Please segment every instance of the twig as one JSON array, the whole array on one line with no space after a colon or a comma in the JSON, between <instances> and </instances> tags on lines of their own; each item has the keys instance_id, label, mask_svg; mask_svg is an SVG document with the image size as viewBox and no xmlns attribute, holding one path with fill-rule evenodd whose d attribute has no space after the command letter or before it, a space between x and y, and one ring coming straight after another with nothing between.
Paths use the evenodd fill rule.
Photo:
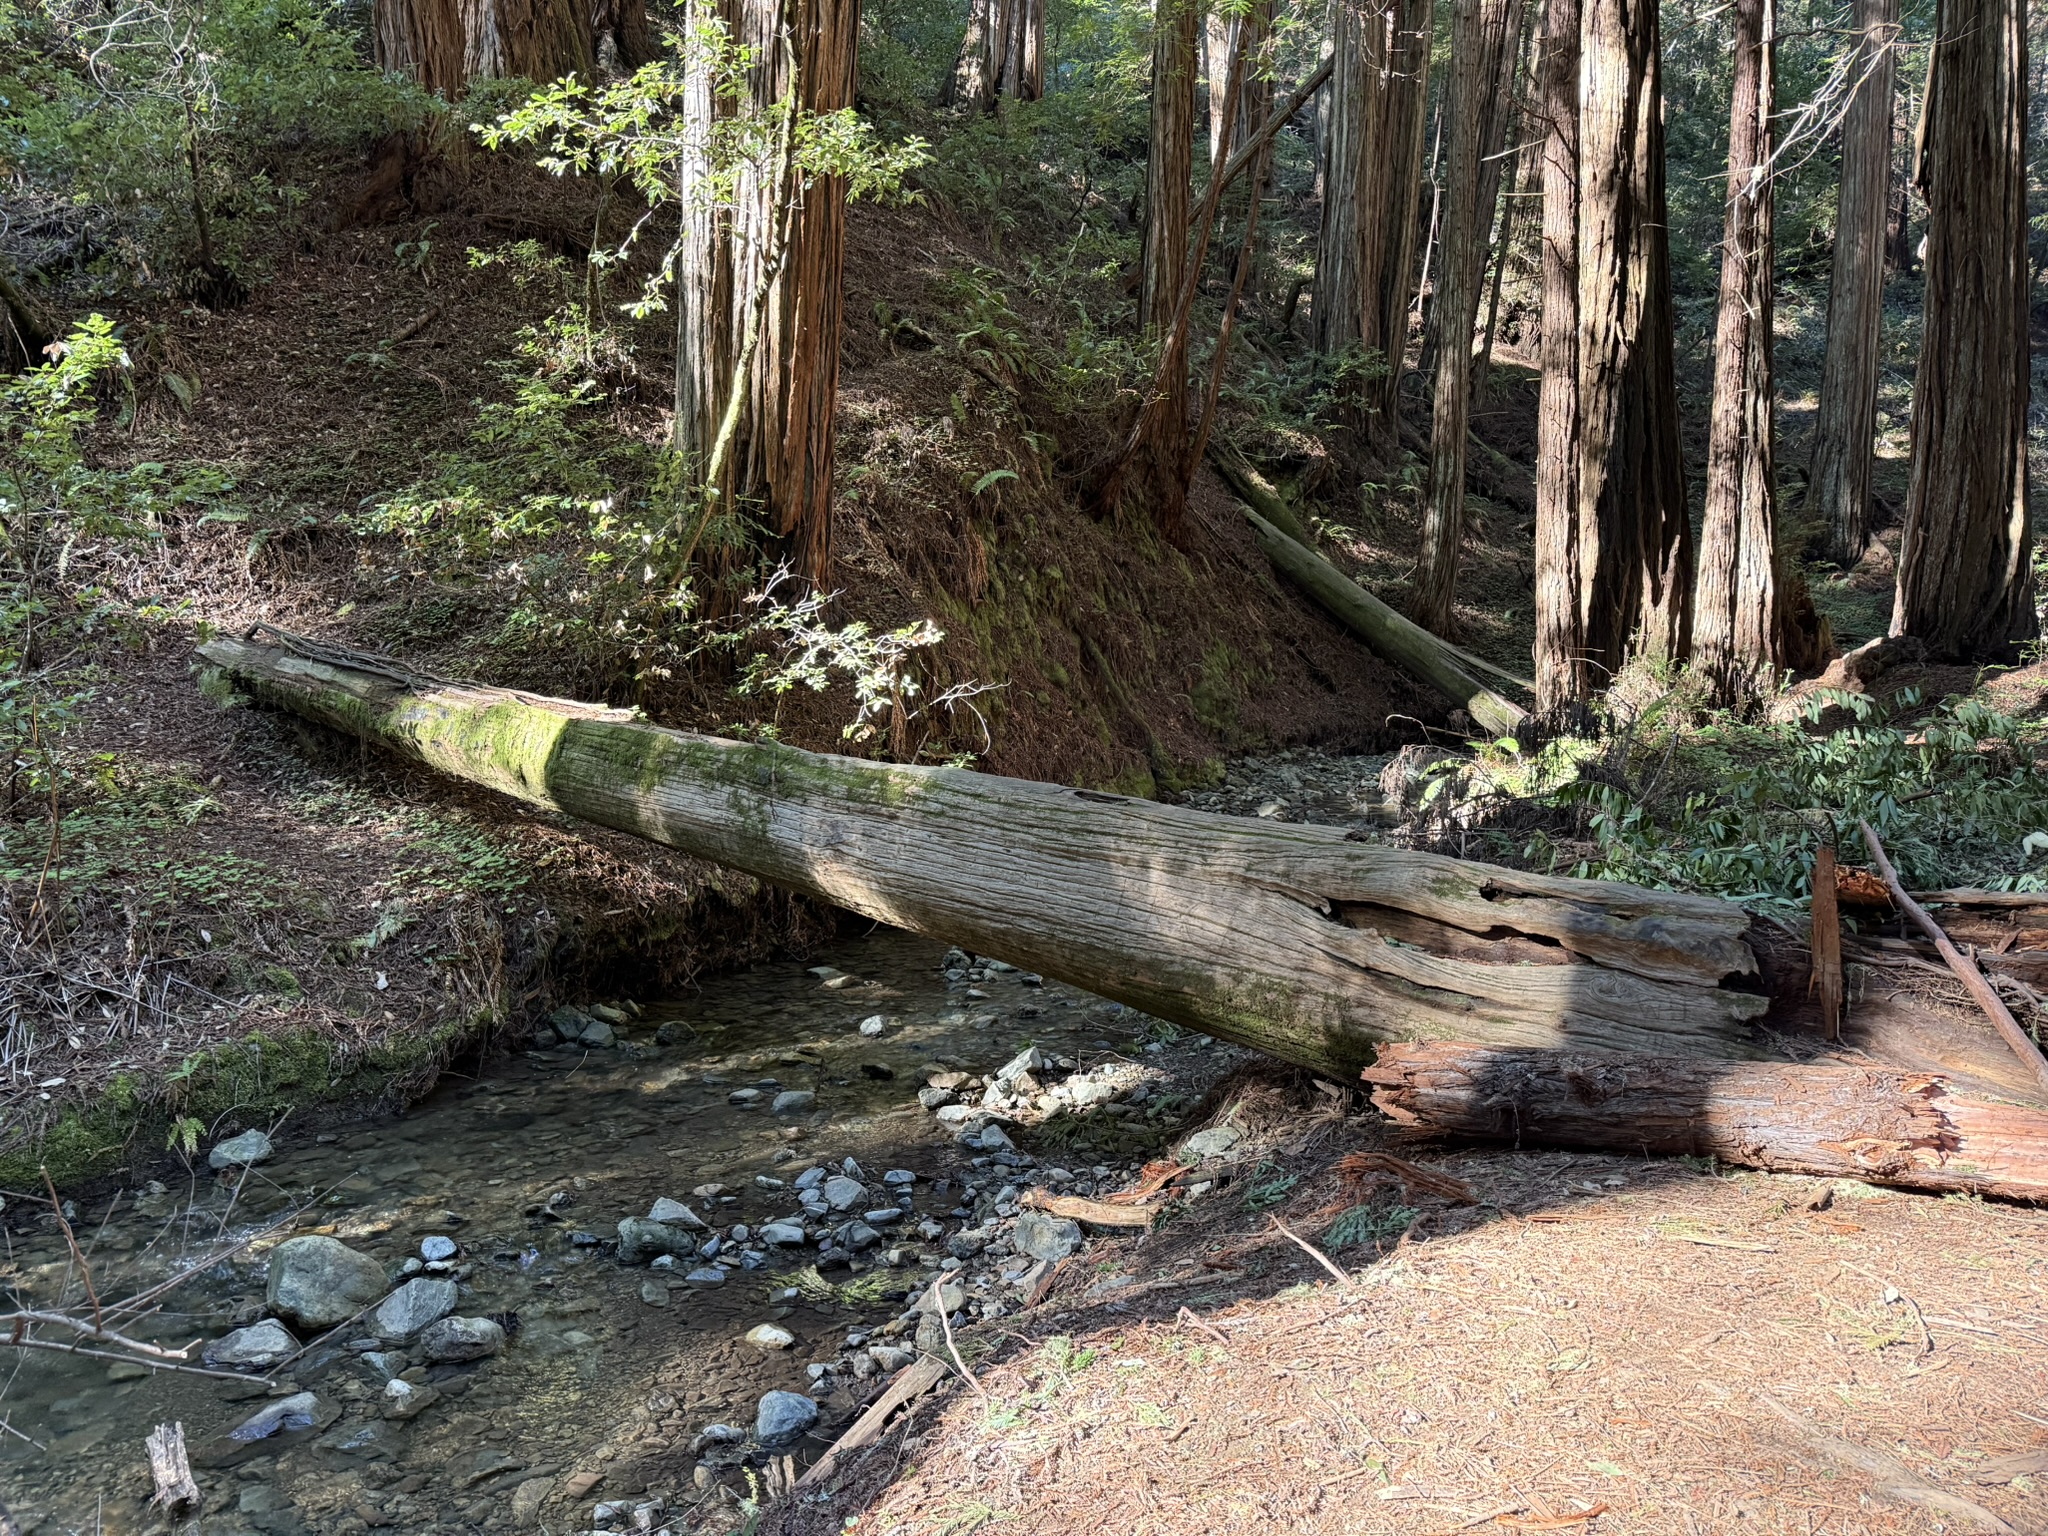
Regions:
<instances>
[{"instance_id":1,"label":"twig","mask_svg":"<svg viewBox=\"0 0 2048 1536\"><path fill-rule=\"evenodd\" d=\"M1294 1232L1276 1215L1271 1218L1279 1233L1294 1243L1318 1262L1342 1285L1350 1285L1352 1277L1348 1275L1328 1257Z\"/></svg>"},{"instance_id":2,"label":"twig","mask_svg":"<svg viewBox=\"0 0 2048 1536\"><path fill-rule=\"evenodd\" d=\"M93 1285L89 1264L80 1250L70 1223L63 1214L62 1204L46 1165L40 1168L53 1210L73 1259L79 1268L81 1280L92 1305L95 1333L100 1328L102 1306Z\"/></svg>"},{"instance_id":3,"label":"twig","mask_svg":"<svg viewBox=\"0 0 2048 1536\"><path fill-rule=\"evenodd\" d=\"M2048 1093L2048 1060L2021 1027L1977 965L1958 950L1938 923L1906 892L1879 839L1867 822L1859 819L1859 828L1894 901L1934 943L1949 966L1969 991L2023 1064L2030 1069L2042 1091Z\"/></svg>"},{"instance_id":4,"label":"twig","mask_svg":"<svg viewBox=\"0 0 2048 1536\"><path fill-rule=\"evenodd\" d=\"M1197 1316L1184 1304L1178 1311L1176 1321L1186 1324L1208 1335L1221 1344L1228 1346L1230 1342L1229 1338L1216 1327Z\"/></svg>"},{"instance_id":5,"label":"twig","mask_svg":"<svg viewBox=\"0 0 2048 1536\"><path fill-rule=\"evenodd\" d=\"M190 1345L178 1350L170 1350L133 1339L104 1328L97 1322L90 1325L65 1313L23 1310L0 1316L0 1325L21 1325L39 1323L68 1328L86 1337L113 1344L151 1358L172 1361L189 1360Z\"/></svg>"},{"instance_id":6,"label":"twig","mask_svg":"<svg viewBox=\"0 0 2048 1536\"><path fill-rule=\"evenodd\" d=\"M946 1345L956 1367L967 1382L981 1398L985 1405L990 1399L974 1375L966 1366L955 1344L941 1289L944 1275L934 1279L932 1290L933 1304L939 1317Z\"/></svg>"},{"instance_id":7,"label":"twig","mask_svg":"<svg viewBox=\"0 0 2048 1536\"><path fill-rule=\"evenodd\" d=\"M103 1350L96 1350L52 1340L0 1338L0 1347L46 1350L88 1358L122 1362L138 1363L135 1355ZM179 1363L174 1360L153 1357L143 1362L155 1369L245 1383L271 1384L271 1378L244 1373L221 1371Z\"/></svg>"}]
</instances>

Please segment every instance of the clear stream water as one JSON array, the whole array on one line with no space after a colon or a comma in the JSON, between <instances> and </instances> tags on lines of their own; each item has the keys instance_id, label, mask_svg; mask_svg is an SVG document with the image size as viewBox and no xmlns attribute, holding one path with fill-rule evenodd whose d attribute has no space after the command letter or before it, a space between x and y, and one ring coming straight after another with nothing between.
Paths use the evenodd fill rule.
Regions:
<instances>
[{"instance_id":1,"label":"clear stream water","mask_svg":"<svg viewBox=\"0 0 2048 1536\"><path fill-rule=\"evenodd\" d=\"M613 1050L533 1052L495 1066L480 1080L447 1082L407 1114L284 1143L240 1185L199 1167L189 1179L81 1203L74 1221L102 1301L133 1294L302 1206L296 1225L190 1276L135 1333L166 1345L211 1339L262 1314L268 1245L295 1231L324 1230L396 1270L430 1235L460 1244L461 1314L516 1317L511 1345L491 1360L428 1370L439 1400L409 1421L383 1417L385 1382L343 1334L280 1371L277 1387L176 1374L69 1354L12 1351L0 1363L0 1492L26 1536L170 1529L150 1504L142 1440L157 1423L182 1423L206 1501L196 1529L209 1535L589 1529L595 1504L664 1504L679 1530L694 1507L731 1497L706 1483L691 1443L707 1423L751 1426L760 1394L780 1388L818 1396L826 1416L797 1455L815 1454L856 1406L848 1332L897 1326L909 1291L932 1278L946 1247L915 1234L925 1216L954 1232L991 1212L1000 1185L1036 1179L963 1147L915 1099L933 1069L991 1073L1027 1041L1091 1064L1142 1056L1143 1015L1009 970L946 975L939 945L886 933L818 955L848 979L824 978L793 962L721 979L690 1000L649 1006ZM714 1224L759 1223L796 1212L794 1192L757 1184L851 1157L879 1195L885 1169L915 1171L911 1213L853 1266L824 1272L860 1299L780 1290L815 1251L780 1252L713 1289L685 1285L683 1272L623 1267L609 1249L589 1244L664 1196L687 1201ZM0 1277L16 1304L80 1304L83 1294L55 1223L46 1215L9 1235ZM222 1438L268 1402L300 1389L318 1394L316 1423L246 1445ZM1075 1148L1066 1165L1083 1191L1129 1161ZM1118 1104L1100 1124L1137 1143L1148 1112ZM776 1116L767 1107L777 1088L815 1091L810 1113ZM796 1336L780 1353L745 1342L748 1329L774 1320ZM992 1272L969 1295L1001 1308L1004 1281ZM878 1013L892 1020L878 1039L861 1035L858 1023ZM729 1094L763 1086L759 1108L734 1107ZM848 1361L818 1384L810 1365Z\"/></svg>"}]
</instances>

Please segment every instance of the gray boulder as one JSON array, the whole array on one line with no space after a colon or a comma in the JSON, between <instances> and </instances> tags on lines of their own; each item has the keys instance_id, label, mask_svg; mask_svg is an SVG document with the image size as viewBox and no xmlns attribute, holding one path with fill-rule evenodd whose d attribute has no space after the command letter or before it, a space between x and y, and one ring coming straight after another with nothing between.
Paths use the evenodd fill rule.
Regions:
<instances>
[{"instance_id":1,"label":"gray boulder","mask_svg":"<svg viewBox=\"0 0 2048 1536\"><path fill-rule=\"evenodd\" d=\"M1040 1212L1025 1212L1017 1218L1012 1236L1013 1243L1017 1251L1033 1259L1056 1262L1069 1256L1080 1246L1082 1235L1079 1225L1073 1220L1050 1216Z\"/></svg>"},{"instance_id":2,"label":"gray boulder","mask_svg":"<svg viewBox=\"0 0 2048 1536\"><path fill-rule=\"evenodd\" d=\"M663 1254L694 1259L699 1241L690 1228L657 1219L628 1217L618 1223L618 1257L621 1264L634 1265L645 1263Z\"/></svg>"},{"instance_id":3,"label":"gray boulder","mask_svg":"<svg viewBox=\"0 0 2048 1536\"><path fill-rule=\"evenodd\" d=\"M799 1246L807 1241L804 1228L799 1222L789 1221L768 1222L760 1228L757 1235L760 1241L775 1246Z\"/></svg>"},{"instance_id":4,"label":"gray boulder","mask_svg":"<svg viewBox=\"0 0 2048 1536\"><path fill-rule=\"evenodd\" d=\"M690 1206L665 1196L655 1200L648 1214L648 1220L668 1225L678 1226L690 1231L701 1232L708 1230L708 1226Z\"/></svg>"},{"instance_id":5,"label":"gray boulder","mask_svg":"<svg viewBox=\"0 0 2048 1536\"><path fill-rule=\"evenodd\" d=\"M807 1113L814 1107L816 1096L814 1092L801 1090L787 1090L777 1094L771 1104L771 1113L782 1114Z\"/></svg>"},{"instance_id":6,"label":"gray boulder","mask_svg":"<svg viewBox=\"0 0 2048 1536\"><path fill-rule=\"evenodd\" d=\"M369 1318L369 1333L390 1342L407 1342L453 1311L457 1298L457 1287L452 1279L422 1277L409 1280L380 1304Z\"/></svg>"},{"instance_id":7,"label":"gray boulder","mask_svg":"<svg viewBox=\"0 0 2048 1536\"><path fill-rule=\"evenodd\" d=\"M1182 1145L1183 1161L1225 1157L1242 1139L1244 1134L1234 1126L1221 1125L1197 1132L1187 1138Z\"/></svg>"},{"instance_id":8,"label":"gray boulder","mask_svg":"<svg viewBox=\"0 0 2048 1536\"><path fill-rule=\"evenodd\" d=\"M771 1391L759 1399L755 1428L755 1438L766 1446L786 1442L806 1432L816 1424L820 1416L818 1406L812 1399L801 1394L785 1391Z\"/></svg>"},{"instance_id":9,"label":"gray boulder","mask_svg":"<svg viewBox=\"0 0 2048 1536\"><path fill-rule=\"evenodd\" d=\"M260 1130L250 1130L217 1143L210 1151L208 1160L210 1168L218 1170L260 1163L272 1156L273 1148L270 1138Z\"/></svg>"},{"instance_id":10,"label":"gray boulder","mask_svg":"<svg viewBox=\"0 0 2048 1536\"><path fill-rule=\"evenodd\" d=\"M388 1289L383 1265L328 1236L310 1235L289 1239L273 1249L269 1259L266 1301L269 1310L294 1326L316 1332L336 1326L376 1302Z\"/></svg>"},{"instance_id":11,"label":"gray boulder","mask_svg":"<svg viewBox=\"0 0 2048 1536\"><path fill-rule=\"evenodd\" d=\"M493 1319L480 1317L449 1316L432 1323L420 1335L419 1346L427 1362L431 1364L460 1363L484 1358L501 1352L507 1343L503 1327Z\"/></svg>"},{"instance_id":12,"label":"gray boulder","mask_svg":"<svg viewBox=\"0 0 2048 1536\"><path fill-rule=\"evenodd\" d=\"M825 1180L820 1192L833 1211L848 1211L865 1200L866 1192L864 1185L858 1180L841 1175Z\"/></svg>"},{"instance_id":13,"label":"gray boulder","mask_svg":"<svg viewBox=\"0 0 2048 1536\"><path fill-rule=\"evenodd\" d=\"M203 1352L204 1362L210 1366L236 1368L263 1369L279 1364L297 1352L298 1343L282 1324L273 1319L266 1319L255 1324L238 1329L207 1345Z\"/></svg>"}]
</instances>

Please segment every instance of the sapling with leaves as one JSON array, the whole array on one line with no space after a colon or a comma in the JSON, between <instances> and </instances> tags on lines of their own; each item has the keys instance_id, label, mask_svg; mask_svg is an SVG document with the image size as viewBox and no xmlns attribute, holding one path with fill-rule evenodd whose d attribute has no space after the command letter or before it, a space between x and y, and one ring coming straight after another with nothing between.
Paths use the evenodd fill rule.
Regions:
<instances>
[{"instance_id":1,"label":"sapling with leaves","mask_svg":"<svg viewBox=\"0 0 2048 1536\"><path fill-rule=\"evenodd\" d=\"M543 169L632 187L646 209L621 238L592 257L602 265L619 264L655 228L673 229L668 246L630 310L638 316L674 307L677 331L675 403L666 486L674 511L661 554L675 580L686 581L699 549L748 543L747 513L764 517L773 532L796 540L807 577L822 575L823 529L800 526L828 515L830 414L836 383L836 319L845 199L892 194L926 154L920 139L885 145L851 108L851 42L843 82L834 78L838 53L817 8L799 5L774 12L771 25L749 31L721 10L695 9L661 56L624 80L597 87L575 79L558 80L480 132L487 146L532 145ZM826 442L821 485L817 462L786 465L764 448L821 416ZM818 336L805 326L827 289L832 335ZM794 363L820 351L831 356L822 377ZM768 39L762 47L737 41L741 30Z\"/></svg>"}]
</instances>

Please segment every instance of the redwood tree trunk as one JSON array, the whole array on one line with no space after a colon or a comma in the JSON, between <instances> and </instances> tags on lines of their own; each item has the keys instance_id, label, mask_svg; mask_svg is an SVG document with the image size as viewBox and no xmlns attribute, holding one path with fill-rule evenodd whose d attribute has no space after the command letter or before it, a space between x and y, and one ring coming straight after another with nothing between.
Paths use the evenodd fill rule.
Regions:
<instances>
[{"instance_id":1,"label":"redwood tree trunk","mask_svg":"<svg viewBox=\"0 0 2048 1536\"><path fill-rule=\"evenodd\" d=\"M973 0L958 60L942 97L942 103L982 111L991 110L1000 97L1034 101L1042 97L1045 11L1044 0Z\"/></svg>"},{"instance_id":2,"label":"redwood tree trunk","mask_svg":"<svg viewBox=\"0 0 2048 1536\"><path fill-rule=\"evenodd\" d=\"M1368 150L1375 138L1372 125L1383 94L1380 82L1385 66L1386 18L1373 0L1333 0L1330 15L1331 76L1319 111L1319 175L1322 209L1310 310L1311 342L1319 352L1336 353L1363 341L1361 269L1366 243L1382 237L1384 230L1370 219L1367 203L1370 193Z\"/></svg>"},{"instance_id":3,"label":"redwood tree trunk","mask_svg":"<svg viewBox=\"0 0 2048 1536\"><path fill-rule=\"evenodd\" d=\"M1542 152L1542 314L1539 353L1540 379L1536 489L1534 678L1539 709L1548 711L1590 695L1591 682L1579 596L1581 559L1578 507L1579 357L1579 118L1580 0L1547 0L1541 59L1541 98L1547 123Z\"/></svg>"},{"instance_id":4,"label":"redwood tree trunk","mask_svg":"<svg viewBox=\"0 0 2048 1536\"><path fill-rule=\"evenodd\" d=\"M844 247L844 186L836 177L777 185L770 174L743 177L734 211L693 210L685 235L678 282L679 344L674 442L703 478L705 528L744 512L763 522L780 541L782 555L811 582L825 581L831 554L831 491ZM701 86L689 109L701 118L739 110L762 112L788 99L805 114L833 112L853 104L858 0L699 0L729 25L736 40L756 50L744 103L711 100L708 83Z\"/></svg>"},{"instance_id":5,"label":"redwood tree trunk","mask_svg":"<svg viewBox=\"0 0 2048 1536\"><path fill-rule=\"evenodd\" d=\"M1189 228L1198 52L1202 35L1202 11L1196 0L1160 0L1155 26L1152 67L1152 91L1146 189L1146 220L1141 272L1140 319L1146 333L1162 337L1171 331L1186 269Z\"/></svg>"},{"instance_id":6,"label":"redwood tree trunk","mask_svg":"<svg viewBox=\"0 0 2048 1536\"><path fill-rule=\"evenodd\" d=\"M1365 345L1381 353L1387 365L1383 373L1367 381L1363 392L1364 424L1368 440L1384 460L1398 452L1397 386L1404 363L1416 283L1417 214L1420 200L1432 19L1431 0L1391 0L1384 101L1378 119L1384 149L1371 152L1379 167L1378 195L1371 206L1383 232L1371 262L1361 263Z\"/></svg>"},{"instance_id":7,"label":"redwood tree trunk","mask_svg":"<svg viewBox=\"0 0 2048 1536\"><path fill-rule=\"evenodd\" d=\"M1773 192L1771 114L1774 104L1775 0L1736 0L1728 174L1705 508L1695 606L1694 661L1709 677L1720 702L1730 704L1757 697L1774 679L1781 660L1779 605L1775 568L1776 519L1773 408Z\"/></svg>"},{"instance_id":8,"label":"redwood tree trunk","mask_svg":"<svg viewBox=\"0 0 2048 1536\"><path fill-rule=\"evenodd\" d=\"M428 90L458 100L472 78L517 76L545 82L567 75L588 76L594 68L600 35L609 36L625 64L642 62L625 54L649 46L645 0L618 0L589 7L577 0L377 0L373 15L376 61L382 68L404 73Z\"/></svg>"},{"instance_id":9,"label":"redwood tree trunk","mask_svg":"<svg viewBox=\"0 0 2048 1536\"><path fill-rule=\"evenodd\" d=\"M1807 514L1826 521L1829 556L1845 568L1859 560L1867 547L1878 386L1893 131L1894 47L1898 32L1898 0L1857 0L1855 19L1857 38L1850 65L1856 86L1842 124L1842 167L1830 290L1826 349L1809 476Z\"/></svg>"},{"instance_id":10,"label":"redwood tree trunk","mask_svg":"<svg viewBox=\"0 0 2048 1536\"><path fill-rule=\"evenodd\" d=\"M1919 176L1929 210L1923 330L1911 431L1912 472L1891 632L1919 637L1938 658L1997 660L2035 632L2025 435L2029 399L2025 56L2024 0L1943 0L1932 55Z\"/></svg>"},{"instance_id":11,"label":"redwood tree trunk","mask_svg":"<svg viewBox=\"0 0 2048 1536\"><path fill-rule=\"evenodd\" d=\"M1682 660L1690 638L1691 533L1683 477L1673 355L1674 317L1669 270L1657 0L1585 0L1581 15L1578 271L1579 599L1587 657L1604 681L1632 654Z\"/></svg>"},{"instance_id":12,"label":"redwood tree trunk","mask_svg":"<svg viewBox=\"0 0 2048 1536\"><path fill-rule=\"evenodd\" d=\"M1517 15L1514 0L1456 0L1451 56L1453 72L1448 91L1449 141L1441 268L1435 304L1439 341L1432 424L1430 486L1418 566L1411 597L1411 618L1441 636L1451 633L1456 570L1464 527L1465 453L1471 391L1472 338L1492 203L1482 195L1498 178L1487 174L1486 158L1494 124L1506 121L1505 98Z\"/></svg>"}]
</instances>

